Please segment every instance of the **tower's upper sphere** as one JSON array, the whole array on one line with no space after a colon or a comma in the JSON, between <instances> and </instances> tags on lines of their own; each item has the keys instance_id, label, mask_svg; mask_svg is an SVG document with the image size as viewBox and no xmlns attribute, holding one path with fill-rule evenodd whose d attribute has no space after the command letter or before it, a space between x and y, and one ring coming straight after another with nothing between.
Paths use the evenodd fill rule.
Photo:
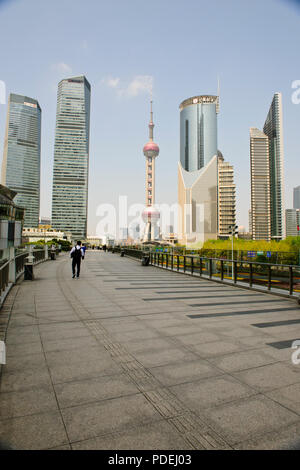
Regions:
<instances>
[{"instance_id":1,"label":"tower's upper sphere","mask_svg":"<svg viewBox=\"0 0 300 470\"><path fill-rule=\"evenodd\" d=\"M159 146L155 143L152 141L150 141L144 146L143 151L144 155L147 157L157 157L159 153Z\"/></svg>"}]
</instances>

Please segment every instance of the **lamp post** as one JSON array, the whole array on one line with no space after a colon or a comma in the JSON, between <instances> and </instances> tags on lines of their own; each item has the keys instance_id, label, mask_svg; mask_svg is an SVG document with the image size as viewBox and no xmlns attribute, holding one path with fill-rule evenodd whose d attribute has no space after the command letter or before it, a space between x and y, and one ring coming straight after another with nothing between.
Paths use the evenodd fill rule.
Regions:
<instances>
[{"instance_id":1,"label":"lamp post","mask_svg":"<svg viewBox=\"0 0 300 470\"><path fill-rule=\"evenodd\" d=\"M234 261L233 257L234 243L233 238L234 240L234 236L238 234L238 226L236 225L230 225L229 228L229 234L231 235L232 243L232 281L234 278Z\"/></svg>"}]
</instances>

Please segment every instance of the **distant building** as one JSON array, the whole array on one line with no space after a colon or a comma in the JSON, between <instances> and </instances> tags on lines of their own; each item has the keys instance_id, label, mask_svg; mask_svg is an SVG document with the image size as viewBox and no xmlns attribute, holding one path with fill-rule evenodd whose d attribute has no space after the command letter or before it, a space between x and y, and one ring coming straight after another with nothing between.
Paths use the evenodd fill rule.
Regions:
<instances>
[{"instance_id":1,"label":"distant building","mask_svg":"<svg viewBox=\"0 0 300 470\"><path fill-rule=\"evenodd\" d=\"M218 235L218 161L217 138L217 115L219 111L219 97L211 95L199 95L184 100L180 105L180 161L178 165L178 202L179 206L178 223L178 241L182 244L190 244L203 242L209 239L216 239Z\"/></svg>"},{"instance_id":2,"label":"distant building","mask_svg":"<svg viewBox=\"0 0 300 470\"><path fill-rule=\"evenodd\" d=\"M300 209L300 186L299 186L293 189L293 208L296 209Z\"/></svg>"},{"instance_id":3,"label":"distant building","mask_svg":"<svg viewBox=\"0 0 300 470\"><path fill-rule=\"evenodd\" d=\"M299 232L300 226L300 209L287 209L286 212L286 235L287 237L291 236L293 237L300 236L300 230Z\"/></svg>"},{"instance_id":4,"label":"distant building","mask_svg":"<svg viewBox=\"0 0 300 470\"><path fill-rule=\"evenodd\" d=\"M39 221L40 193L40 163L41 141L41 109L37 100L22 95L10 94L9 98L5 138L1 180L2 184L16 192L14 203L26 209L25 216L24 225L30 227L38 227Z\"/></svg>"},{"instance_id":5,"label":"distant building","mask_svg":"<svg viewBox=\"0 0 300 470\"><path fill-rule=\"evenodd\" d=\"M249 232L251 236L252 239L252 213L251 209L249 209L248 214L248 220L249 228Z\"/></svg>"},{"instance_id":6,"label":"distant building","mask_svg":"<svg viewBox=\"0 0 300 470\"><path fill-rule=\"evenodd\" d=\"M282 97L281 93L275 93L263 128L264 134L268 137L269 149L269 161L270 183L270 201L271 223L271 238L279 240L284 238L285 227L284 218L284 159L283 136L282 109Z\"/></svg>"},{"instance_id":7,"label":"distant building","mask_svg":"<svg viewBox=\"0 0 300 470\"><path fill-rule=\"evenodd\" d=\"M182 244L189 244L203 242L209 239L217 239L218 231L218 212L217 208L218 202L218 191L217 187L218 171L218 158L216 154L206 166L199 170L191 172L185 171L180 162L178 168L178 202L180 210L178 217L178 241Z\"/></svg>"},{"instance_id":8,"label":"distant building","mask_svg":"<svg viewBox=\"0 0 300 470\"><path fill-rule=\"evenodd\" d=\"M235 226L236 224L236 187L234 183L234 171L233 167L229 162L225 162L222 154L218 151L218 238L228 238L230 235L230 227Z\"/></svg>"},{"instance_id":9,"label":"distant building","mask_svg":"<svg viewBox=\"0 0 300 470\"><path fill-rule=\"evenodd\" d=\"M89 160L89 140L90 118L90 84L84 76L63 79L58 86L57 108L55 138L53 180L52 207L52 226L57 230L71 232L73 239L86 239L87 231L88 178Z\"/></svg>"},{"instance_id":10,"label":"distant building","mask_svg":"<svg viewBox=\"0 0 300 470\"><path fill-rule=\"evenodd\" d=\"M97 246L95 247L101 246L103 242L102 238L101 238L94 236L90 235L92 236L87 236L86 240L84 241L86 242L90 245L93 246Z\"/></svg>"},{"instance_id":11,"label":"distant building","mask_svg":"<svg viewBox=\"0 0 300 470\"><path fill-rule=\"evenodd\" d=\"M211 95L201 95L189 98L183 101L180 105L180 161L182 168L186 171L191 172L199 170L207 165L212 158L217 154L217 115L219 111L219 97Z\"/></svg>"},{"instance_id":12,"label":"distant building","mask_svg":"<svg viewBox=\"0 0 300 470\"><path fill-rule=\"evenodd\" d=\"M7 249L20 246L22 237L22 229L24 221L24 209L16 205L14 201L17 193L2 185L0 185L0 258L2 259L7 257Z\"/></svg>"},{"instance_id":13,"label":"distant building","mask_svg":"<svg viewBox=\"0 0 300 470\"><path fill-rule=\"evenodd\" d=\"M255 240L271 240L271 222L270 199L270 186L269 141L267 136L261 131L255 128L250 128L250 161L251 183L251 224L252 238Z\"/></svg>"},{"instance_id":14,"label":"distant building","mask_svg":"<svg viewBox=\"0 0 300 470\"><path fill-rule=\"evenodd\" d=\"M22 236L24 243L36 242L40 240L42 240L46 242L52 240L52 239L65 240L71 241L72 239L72 234L67 232L57 231L52 229L34 228L27 228L25 226L22 232Z\"/></svg>"}]
</instances>

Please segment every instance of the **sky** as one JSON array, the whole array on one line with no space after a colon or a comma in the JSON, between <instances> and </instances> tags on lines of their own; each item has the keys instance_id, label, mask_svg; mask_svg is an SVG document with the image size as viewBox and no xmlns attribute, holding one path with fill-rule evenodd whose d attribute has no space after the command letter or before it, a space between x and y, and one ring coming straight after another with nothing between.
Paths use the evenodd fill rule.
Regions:
<instances>
[{"instance_id":1,"label":"sky","mask_svg":"<svg viewBox=\"0 0 300 470\"><path fill-rule=\"evenodd\" d=\"M6 100L10 92L27 95L38 100L42 110L41 191L41 216L51 216L52 179L57 86L60 79L84 74L91 85L91 111L88 234L94 234L100 217L96 215L99 205L107 203L117 205L119 196L127 195L129 203L144 203L145 161L142 150L148 139L149 101L149 90L152 85L155 128L154 137L160 148L160 154L156 161L156 203L177 203L177 172L179 157L179 104L185 99L195 95L216 94L218 76L220 80L220 113L218 117L218 146L227 160L234 165L237 194L237 223L248 228L248 210L250 206L250 180L249 127L262 128L274 93L282 91L285 159L285 207L292 208L292 189L300 184L300 105L292 102L292 82L300 80L299 59L300 29L300 2L293 0L184 0L84 0L0 0L0 80L6 84ZM0 103L0 154L2 158L7 106Z\"/></svg>"}]
</instances>

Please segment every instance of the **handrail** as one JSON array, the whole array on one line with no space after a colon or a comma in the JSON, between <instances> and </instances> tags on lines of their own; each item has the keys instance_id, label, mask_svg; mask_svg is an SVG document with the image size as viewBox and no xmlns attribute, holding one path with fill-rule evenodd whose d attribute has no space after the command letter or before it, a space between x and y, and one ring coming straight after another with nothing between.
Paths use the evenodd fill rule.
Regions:
<instances>
[{"instance_id":1,"label":"handrail","mask_svg":"<svg viewBox=\"0 0 300 470\"><path fill-rule=\"evenodd\" d=\"M139 259L146 255L150 258L150 264L157 267L195 276L201 277L223 283L229 283L236 286L257 290L265 290L276 294L290 296L295 296L300 294L300 266L296 265L289 265L252 261L235 260L223 258L212 258L202 257L198 255L166 253L154 251L139 250L122 247L115 247L113 252L119 252L123 251L126 255Z\"/></svg>"}]
</instances>

